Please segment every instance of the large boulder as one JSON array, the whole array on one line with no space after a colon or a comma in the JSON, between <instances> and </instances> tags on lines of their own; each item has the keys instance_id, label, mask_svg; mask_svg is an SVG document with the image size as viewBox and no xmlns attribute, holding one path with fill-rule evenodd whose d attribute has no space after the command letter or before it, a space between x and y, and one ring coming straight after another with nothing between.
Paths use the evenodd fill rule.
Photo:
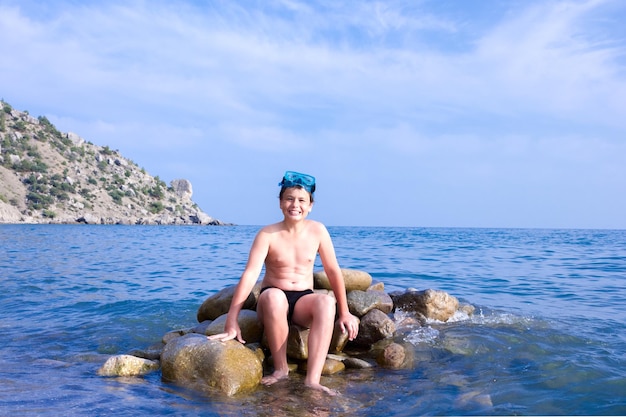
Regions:
<instances>
[{"instance_id":1,"label":"large boulder","mask_svg":"<svg viewBox=\"0 0 626 417\"><path fill-rule=\"evenodd\" d=\"M455 314L459 306L459 302L457 298L439 290L428 289L423 291L410 290L403 293L392 296L395 308L405 311L417 312L427 318L440 321L445 322Z\"/></svg>"},{"instance_id":2,"label":"large boulder","mask_svg":"<svg viewBox=\"0 0 626 417\"><path fill-rule=\"evenodd\" d=\"M254 389L260 382L263 373L262 364L257 354L238 342L233 340L222 342L208 340L206 336L190 333L170 341L165 347L161 355L162 376L164 380L173 382L193 388L210 387L214 388L229 396Z\"/></svg>"},{"instance_id":3,"label":"large boulder","mask_svg":"<svg viewBox=\"0 0 626 417\"><path fill-rule=\"evenodd\" d=\"M214 320L220 316L228 312L234 293L236 287L235 285L231 285L212 295L204 301L198 310L197 315L198 322L202 322L206 320ZM256 308L256 304L260 291L260 282L255 285L241 309L248 309L253 310Z\"/></svg>"},{"instance_id":4,"label":"large boulder","mask_svg":"<svg viewBox=\"0 0 626 417\"><path fill-rule=\"evenodd\" d=\"M364 271L348 269L341 269L347 293L353 290L360 290L364 291L368 289L372 283L372 278L370 274ZM326 273L322 270L314 273L314 287L321 289L332 289Z\"/></svg>"}]
</instances>

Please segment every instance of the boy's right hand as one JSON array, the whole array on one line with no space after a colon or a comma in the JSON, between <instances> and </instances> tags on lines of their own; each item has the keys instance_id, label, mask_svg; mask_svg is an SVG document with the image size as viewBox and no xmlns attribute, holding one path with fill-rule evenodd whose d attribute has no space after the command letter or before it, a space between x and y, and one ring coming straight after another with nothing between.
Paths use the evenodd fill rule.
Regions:
<instances>
[{"instance_id":1,"label":"boy's right hand","mask_svg":"<svg viewBox=\"0 0 626 417\"><path fill-rule=\"evenodd\" d=\"M230 327L225 327L224 332L206 337L210 340L215 340L223 342L234 339L245 345L245 342L242 337L240 327L237 325Z\"/></svg>"}]
</instances>

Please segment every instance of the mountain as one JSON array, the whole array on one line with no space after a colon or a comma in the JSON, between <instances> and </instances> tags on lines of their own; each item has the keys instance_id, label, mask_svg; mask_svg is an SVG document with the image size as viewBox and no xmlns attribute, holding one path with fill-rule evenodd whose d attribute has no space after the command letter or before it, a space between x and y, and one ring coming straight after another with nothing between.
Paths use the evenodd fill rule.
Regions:
<instances>
[{"instance_id":1,"label":"mountain","mask_svg":"<svg viewBox=\"0 0 626 417\"><path fill-rule=\"evenodd\" d=\"M168 187L158 176L154 177L115 150L95 145L72 133L60 133L46 117L32 117L26 112L17 111L4 101L0 101L0 201L0 223L57 223L181 225L185 224L220 225L226 224L207 215L192 200L192 185L188 180L182 179L173 180Z\"/></svg>"}]
</instances>

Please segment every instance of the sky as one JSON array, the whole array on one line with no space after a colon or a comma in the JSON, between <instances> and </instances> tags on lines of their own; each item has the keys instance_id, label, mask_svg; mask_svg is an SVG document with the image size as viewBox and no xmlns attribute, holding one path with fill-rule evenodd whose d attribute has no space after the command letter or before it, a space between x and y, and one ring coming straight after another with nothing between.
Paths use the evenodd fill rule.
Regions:
<instances>
[{"instance_id":1,"label":"sky","mask_svg":"<svg viewBox=\"0 0 626 417\"><path fill-rule=\"evenodd\" d=\"M183 177L193 184L193 199L209 216L240 225L263 225L283 219L278 204L278 183L287 169L307 173L318 179L312 218L331 226L363 226L626 229L626 24L626 2L619 0L499 0L310 1L290 0L242 1L140 0L0 0L0 97L16 109L47 118L62 132L73 132L92 143L114 149L166 183Z\"/></svg>"}]
</instances>

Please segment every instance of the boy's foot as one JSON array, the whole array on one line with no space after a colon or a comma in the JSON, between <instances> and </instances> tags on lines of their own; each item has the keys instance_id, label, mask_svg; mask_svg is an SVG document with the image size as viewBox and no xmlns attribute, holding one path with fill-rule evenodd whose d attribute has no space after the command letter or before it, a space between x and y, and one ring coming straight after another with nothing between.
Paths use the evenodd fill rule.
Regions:
<instances>
[{"instance_id":1,"label":"boy's foot","mask_svg":"<svg viewBox=\"0 0 626 417\"><path fill-rule=\"evenodd\" d=\"M336 396L341 394L338 391L331 389L318 383L316 384L305 384L307 387L316 390L324 392L331 396Z\"/></svg>"},{"instance_id":2,"label":"boy's foot","mask_svg":"<svg viewBox=\"0 0 626 417\"><path fill-rule=\"evenodd\" d=\"M273 374L266 376L261 379L261 384L268 386L272 385L277 382L288 377L288 372L275 371Z\"/></svg>"}]
</instances>

